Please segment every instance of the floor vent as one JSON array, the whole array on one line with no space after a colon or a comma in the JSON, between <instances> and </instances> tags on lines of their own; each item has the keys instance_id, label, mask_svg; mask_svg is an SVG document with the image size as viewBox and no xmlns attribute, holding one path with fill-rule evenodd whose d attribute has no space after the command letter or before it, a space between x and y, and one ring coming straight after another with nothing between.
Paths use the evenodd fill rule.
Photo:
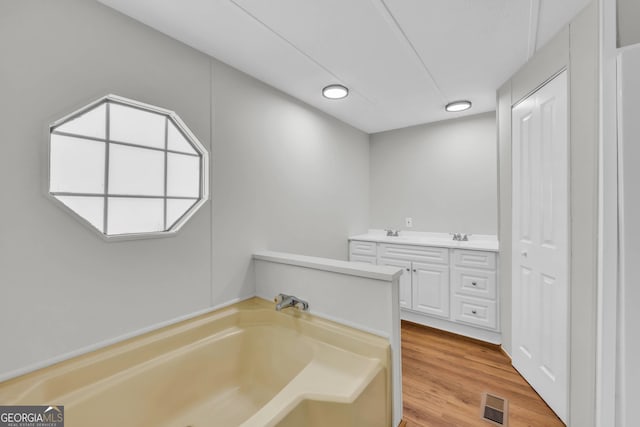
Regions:
<instances>
[{"instance_id":1,"label":"floor vent","mask_svg":"<svg viewBox=\"0 0 640 427\"><path fill-rule=\"evenodd\" d=\"M498 426L508 426L508 401L505 399L485 392L482 396L481 411L481 416L485 421Z\"/></svg>"}]
</instances>

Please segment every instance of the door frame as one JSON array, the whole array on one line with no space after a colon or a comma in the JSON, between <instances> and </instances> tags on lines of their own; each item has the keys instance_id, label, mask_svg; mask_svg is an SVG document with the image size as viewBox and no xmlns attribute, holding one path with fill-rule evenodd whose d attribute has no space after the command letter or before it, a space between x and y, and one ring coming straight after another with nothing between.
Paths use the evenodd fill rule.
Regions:
<instances>
[{"instance_id":1,"label":"door frame","mask_svg":"<svg viewBox=\"0 0 640 427\"><path fill-rule=\"evenodd\" d=\"M599 44L600 64L599 143L600 151L599 155L598 252L597 302L596 387L595 417L597 426L605 427L617 425L625 425L625 397L620 388L621 379L618 364L620 360L618 339L622 329L618 319L621 291L622 273L617 269L625 256L619 246L618 228L623 226L619 211L620 200L618 195L622 161L618 138L618 90L617 63L618 59L617 38L617 19L616 0L599 0ZM616 393L620 392L618 401Z\"/></svg>"}]
</instances>

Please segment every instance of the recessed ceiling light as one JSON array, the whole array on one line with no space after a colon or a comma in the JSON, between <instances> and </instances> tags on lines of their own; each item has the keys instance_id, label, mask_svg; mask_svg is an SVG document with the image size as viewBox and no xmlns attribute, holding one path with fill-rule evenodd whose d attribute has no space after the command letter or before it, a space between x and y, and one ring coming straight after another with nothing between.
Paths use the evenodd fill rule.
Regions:
<instances>
[{"instance_id":1,"label":"recessed ceiling light","mask_svg":"<svg viewBox=\"0 0 640 427\"><path fill-rule=\"evenodd\" d=\"M471 108L472 104L470 101L466 100L461 100L459 101L455 101L450 103L446 105L445 109L449 112L457 112L464 111Z\"/></svg>"},{"instance_id":2,"label":"recessed ceiling light","mask_svg":"<svg viewBox=\"0 0 640 427\"><path fill-rule=\"evenodd\" d=\"M323 88L322 92L323 96L329 99L341 99L347 97L349 92L348 88L342 85L338 84L333 84Z\"/></svg>"}]
</instances>

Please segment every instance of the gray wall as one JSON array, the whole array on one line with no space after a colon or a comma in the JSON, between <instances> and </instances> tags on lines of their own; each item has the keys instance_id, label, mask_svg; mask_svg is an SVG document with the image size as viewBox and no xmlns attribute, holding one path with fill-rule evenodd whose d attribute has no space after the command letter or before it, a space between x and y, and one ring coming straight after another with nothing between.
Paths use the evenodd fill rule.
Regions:
<instances>
[{"instance_id":1,"label":"gray wall","mask_svg":"<svg viewBox=\"0 0 640 427\"><path fill-rule=\"evenodd\" d=\"M213 151L214 259L213 271L214 295L224 300L234 297L240 289L243 295L254 292L250 269L251 254L257 250L268 249L347 260L348 255L347 236L367 230L368 208L369 140L368 135L312 109L264 84L213 59L214 141Z\"/></svg>"},{"instance_id":2,"label":"gray wall","mask_svg":"<svg viewBox=\"0 0 640 427\"><path fill-rule=\"evenodd\" d=\"M636 0L617 0L618 18L618 45L622 47L638 43L640 43L640 1Z\"/></svg>"},{"instance_id":3,"label":"gray wall","mask_svg":"<svg viewBox=\"0 0 640 427\"><path fill-rule=\"evenodd\" d=\"M79 0L0 2L0 118L0 193L3 207L0 211L0 334L5 344L0 359L0 376L172 319L255 293L249 262L252 250L271 249L346 259L346 235L366 230L368 219L368 136L280 93L192 49L95 2ZM212 153L212 202L205 205L175 237L121 242L105 242L46 198L47 127L52 121L109 92L175 110Z\"/></svg>"},{"instance_id":4,"label":"gray wall","mask_svg":"<svg viewBox=\"0 0 640 427\"><path fill-rule=\"evenodd\" d=\"M463 232L479 234L497 234L497 188L496 121L494 112L378 133L371 136L370 188L371 206L371 228L405 228L405 217L413 217L413 230L439 232Z\"/></svg>"},{"instance_id":5,"label":"gray wall","mask_svg":"<svg viewBox=\"0 0 640 427\"><path fill-rule=\"evenodd\" d=\"M509 128L511 120L511 105L565 67L569 69L570 100L570 209L571 213L570 230L571 239L570 292L570 406L569 425L586 427L595 425L596 333L598 202L598 136L599 74L598 39L599 27L597 2L593 2L583 11L508 82L498 92L500 172L500 242L511 242L511 132ZM503 301L511 301L511 248L501 244L500 258L501 296ZM511 304L502 304L501 320L504 333L503 346L511 353L511 339L505 332L510 331L511 317Z\"/></svg>"}]
</instances>

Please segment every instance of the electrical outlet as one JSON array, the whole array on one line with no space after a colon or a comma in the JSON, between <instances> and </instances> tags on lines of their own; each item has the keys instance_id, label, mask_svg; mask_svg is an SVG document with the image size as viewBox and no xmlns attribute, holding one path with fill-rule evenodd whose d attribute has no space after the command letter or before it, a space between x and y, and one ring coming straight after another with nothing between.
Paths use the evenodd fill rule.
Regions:
<instances>
[{"instance_id":1,"label":"electrical outlet","mask_svg":"<svg viewBox=\"0 0 640 427\"><path fill-rule=\"evenodd\" d=\"M413 221L412 217L406 217L405 220L405 226L409 228L412 228L413 226Z\"/></svg>"}]
</instances>

